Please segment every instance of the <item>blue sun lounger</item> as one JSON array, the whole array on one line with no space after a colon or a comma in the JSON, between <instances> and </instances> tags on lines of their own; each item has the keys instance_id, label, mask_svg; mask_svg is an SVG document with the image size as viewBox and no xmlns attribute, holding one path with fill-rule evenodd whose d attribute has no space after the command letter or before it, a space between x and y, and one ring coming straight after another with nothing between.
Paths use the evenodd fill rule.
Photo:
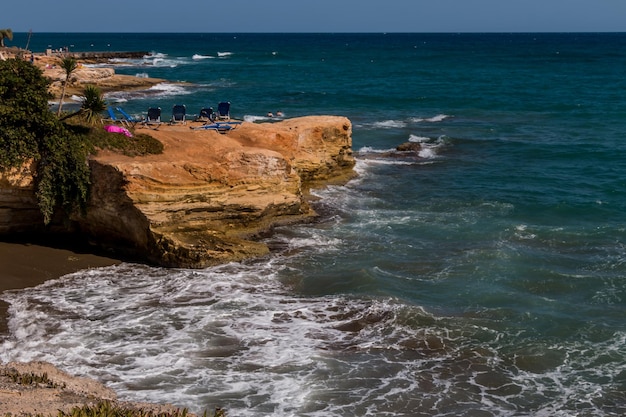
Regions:
<instances>
[{"instance_id":1,"label":"blue sun lounger","mask_svg":"<svg viewBox=\"0 0 626 417\"><path fill-rule=\"evenodd\" d=\"M141 122L141 120L136 119L127 113L124 109L120 107L116 107L116 109L124 118L127 123L132 126L133 128L136 124Z\"/></svg>"},{"instance_id":2,"label":"blue sun lounger","mask_svg":"<svg viewBox=\"0 0 626 417\"><path fill-rule=\"evenodd\" d=\"M210 123L214 122L215 118L215 114L212 107L209 107L205 108L201 108L199 116L194 120L196 121Z\"/></svg>"},{"instance_id":3,"label":"blue sun lounger","mask_svg":"<svg viewBox=\"0 0 626 417\"><path fill-rule=\"evenodd\" d=\"M108 118L102 118L101 120L104 125L104 123L117 124L126 125L126 124L125 120L117 118L117 117L114 112L114 110L110 107L107 108Z\"/></svg>"},{"instance_id":4,"label":"blue sun lounger","mask_svg":"<svg viewBox=\"0 0 626 417\"><path fill-rule=\"evenodd\" d=\"M218 102L217 115L217 119L220 120L230 120L230 102L220 102L219 104Z\"/></svg>"},{"instance_id":5,"label":"blue sun lounger","mask_svg":"<svg viewBox=\"0 0 626 417\"><path fill-rule=\"evenodd\" d=\"M222 122L215 122L217 123L212 123L203 125L198 127L192 127L193 130L215 130L219 132L220 133L225 133L230 130L234 129L233 124L235 124L236 123Z\"/></svg>"}]
</instances>

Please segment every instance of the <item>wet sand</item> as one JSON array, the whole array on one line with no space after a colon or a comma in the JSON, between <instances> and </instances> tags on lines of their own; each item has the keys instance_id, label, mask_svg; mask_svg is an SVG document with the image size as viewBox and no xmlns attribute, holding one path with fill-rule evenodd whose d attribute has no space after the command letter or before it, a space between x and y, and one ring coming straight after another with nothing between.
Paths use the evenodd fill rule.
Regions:
<instances>
[{"instance_id":1,"label":"wet sand","mask_svg":"<svg viewBox=\"0 0 626 417\"><path fill-rule=\"evenodd\" d=\"M7 290L27 288L37 286L50 279L55 279L67 274L81 270L117 264L122 261L103 255L97 255L87 250L83 251L76 247L69 248L46 246L42 244L36 244L17 242L0 242L0 293ZM0 301L0 335L7 332L7 303Z\"/></svg>"}]
</instances>

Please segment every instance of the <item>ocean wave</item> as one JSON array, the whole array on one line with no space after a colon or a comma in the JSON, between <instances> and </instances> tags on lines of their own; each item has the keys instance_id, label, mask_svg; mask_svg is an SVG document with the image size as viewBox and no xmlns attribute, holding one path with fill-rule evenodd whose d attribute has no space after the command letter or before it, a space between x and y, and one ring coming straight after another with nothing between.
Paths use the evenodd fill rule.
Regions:
<instances>
[{"instance_id":1,"label":"ocean wave","mask_svg":"<svg viewBox=\"0 0 626 417\"><path fill-rule=\"evenodd\" d=\"M373 147L369 146L366 146L362 147L356 151L359 154L369 154L367 153L376 154L385 154L391 152L395 152L396 150L395 148L381 149L377 149Z\"/></svg>"},{"instance_id":2,"label":"ocean wave","mask_svg":"<svg viewBox=\"0 0 626 417\"><path fill-rule=\"evenodd\" d=\"M159 94L166 95L190 94L192 91L180 84L165 83L160 83L150 87L148 90L153 91L159 92Z\"/></svg>"},{"instance_id":3,"label":"ocean wave","mask_svg":"<svg viewBox=\"0 0 626 417\"><path fill-rule=\"evenodd\" d=\"M192 57L193 60L214 59L212 58L216 58L215 57L208 55L194 54Z\"/></svg>"},{"instance_id":4,"label":"ocean wave","mask_svg":"<svg viewBox=\"0 0 626 417\"><path fill-rule=\"evenodd\" d=\"M160 83L145 89L139 90L117 91L106 93L103 95L107 100L117 102L126 102L130 100L151 99L166 98L166 97L186 95L192 94L196 92L194 87L182 84Z\"/></svg>"},{"instance_id":5,"label":"ocean wave","mask_svg":"<svg viewBox=\"0 0 626 417\"><path fill-rule=\"evenodd\" d=\"M407 126L406 122L397 120L386 120L384 121L375 122L374 121L373 126L377 128L387 129L394 128L402 128Z\"/></svg>"},{"instance_id":6,"label":"ocean wave","mask_svg":"<svg viewBox=\"0 0 626 417\"><path fill-rule=\"evenodd\" d=\"M419 143L426 143L431 141L431 138L427 137L419 136L411 134L409 137L408 141L410 142Z\"/></svg>"},{"instance_id":7,"label":"ocean wave","mask_svg":"<svg viewBox=\"0 0 626 417\"><path fill-rule=\"evenodd\" d=\"M454 117L449 115L444 114L440 114L429 118L421 118L417 117L411 119L411 122L415 123L419 123L426 122L435 123L440 122L449 118Z\"/></svg>"},{"instance_id":8,"label":"ocean wave","mask_svg":"<svg viewBox=\"0 0 626 417\"><path fill-rule=\"evenodd\" d=\"M139 59L123 58L109 61L116 66L135 67L139 67L146 68L144 67L167 68L175 68L181 65L192 63L195 60L184 57L172 57L164 53L153 52Z\"/></svg>"},{"instance_id":9,"label":"ocean wave","mask_svg":"<svg viewBox=\"0 0 626 417\"><path fill-rule=\"evenodd\" d=\"M270 121L275 120L275 118L266 116L254 115L244 115L243 118L244 121L253 123L257 122Z\"/></svg>"},{"instance_id":10,"label":"ocean wave","mask_svg":"<svg viewBox=\"0 0 626 417\"><path fill-rule=\"evenodd\" d=\"M441 136L435 139L411 134L408 139L408 142L419 144L419 146L409 151L399 151L395 148L387 149L376 149L369 146L363 147L355 152L356 155L369 160L374 160L378 163L397 164L408 164L416 162L400 158L416 155L424 159L433 159L439 157L439 152L447 146L448 142L446 136Z\"/></svg>"},{"instance_id":11,"label":"ocean wave","mask_svg":"<svg viewBox=\"0 0 626 417\"><path fill-rule=\"evenodd\" d=\"M284 120L285 119L285 115L284 114L280 116L272 115L253 115L249 114L243 116L243 120L247 122L255 123L256 122L268 122Z\"/></svg>"},{"instance_id":12,"label":"ocean wave","mask_svg":"<svg viewBox=\"0 0 626 417\"><path fill-rule=\"evenodd\" d=\"M218 57L223 58L228 57L233 55L233 53L231 52L220 52L218 51L217 53Z\"/></svg>"},{"instance_id":13,"label":"ocean wave","mask_svg":"<svg viewBox=\"0 0 626 417\"><path fill-rule=\"evenodd\" d=\"M247 264L233 264L202 270L170 270L127 264L75 273L33 289L6 293L2 298L11 303L9 326L12 335L0 344L0 357L4 361L47 360L70 372L97 378L116 390L122 399L172 403L199 412L218 404L234 415L255 417L271 411L272 415L346 415L348 408L357 414L392 412L396 415L409 415L417 408L432 409L432 415L448 415L462 404L469 410L489 410L499 416L530 407L536 415L557 415L550 412L569 409L569 398L587 399L589 404L620 402L618 394L605 389L593 374L616 379L626 369L604 352L624 353L624 334L615 334L602 342L574 341L566 346L526 347L510 334L488 327L485 318L466 319L467 324L452 318L436 317L418 306L407 305L394 298L367 298L339 296L297 297L288 290L299 286L298 272L278 258ZM382 269L361 271L367 280L389 275ZM338 398L347 386L351 399L349 406Z\"/></svg>"},{"instance_id":14,"label":"ocean wave","mask_svg":"<svg viewBox=\"0 0 626 417\"><path fill-rule=\"evenodd\" d=\"M436 123L441 122L447 119L453 117L445 114L439 114L429 118L422 118L416 117L403 120L391 119L376 121L370 124L364 124L361 126L370 126L375 128L384 129L398 129L407 127L409 124L418 123Z\"/></svg>"}]
</instances>

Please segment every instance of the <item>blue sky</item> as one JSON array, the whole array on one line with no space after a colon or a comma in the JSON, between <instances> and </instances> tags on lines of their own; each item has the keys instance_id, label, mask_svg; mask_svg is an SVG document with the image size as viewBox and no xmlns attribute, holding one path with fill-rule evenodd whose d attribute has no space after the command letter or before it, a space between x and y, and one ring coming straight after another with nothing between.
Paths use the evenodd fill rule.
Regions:
<instances>
[{"instance_id":1,"label":"blue sky","mask_svg":"<svg viewBox=\"0 0 626 417\"><path fill-rule=\"evenodd\" d=\"M30 28L35 32L547 32L626 31L626 0L264 0L183 0L109 0L101 1L79 0L20 0L8 2L0 16L0 28L10 28L15 32L27 32Z\"/></svg>"}]
</instances>

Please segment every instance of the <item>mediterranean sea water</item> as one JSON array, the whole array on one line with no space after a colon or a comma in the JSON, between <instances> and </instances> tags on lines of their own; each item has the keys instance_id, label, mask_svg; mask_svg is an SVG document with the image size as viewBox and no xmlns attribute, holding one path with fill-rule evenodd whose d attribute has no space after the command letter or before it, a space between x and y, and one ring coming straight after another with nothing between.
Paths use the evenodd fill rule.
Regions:
<instances>
[{"instance_id":1,"label":"mediterranean sea water","mask_svg":"<svg viewBox=\"0 0 626 417\"><path fill-rule=\"evenodd\" d=\"M117 73L168 79L150 90L109 94L106 99L139 116L158 105L167 119L174 104L186 104L188 115L229 100L232 116L254 122L269 121L266 113L282 111L286 118L315 114L344 115L352 121L357 178L344 185L315 189L320 219L314 223L279 228L267 240L274 252L265 258L199 270L154 268L130 263L78 272L30 289L3 293L10 306L10 334L0 341L0 360L47 360L72 373L96 378L117 391L122 399L172 403L195 412L222 406L230 416L625 416L626 410L626 34L77 34L34 34L29 47L37 52L66 46L75 51L149 51L145 59L116 61ZM409 141L423 144L419 153L395 153L396 145ZM15 34L12 45L26 44L26 34Z\"/></svg>"}]
</instances>

